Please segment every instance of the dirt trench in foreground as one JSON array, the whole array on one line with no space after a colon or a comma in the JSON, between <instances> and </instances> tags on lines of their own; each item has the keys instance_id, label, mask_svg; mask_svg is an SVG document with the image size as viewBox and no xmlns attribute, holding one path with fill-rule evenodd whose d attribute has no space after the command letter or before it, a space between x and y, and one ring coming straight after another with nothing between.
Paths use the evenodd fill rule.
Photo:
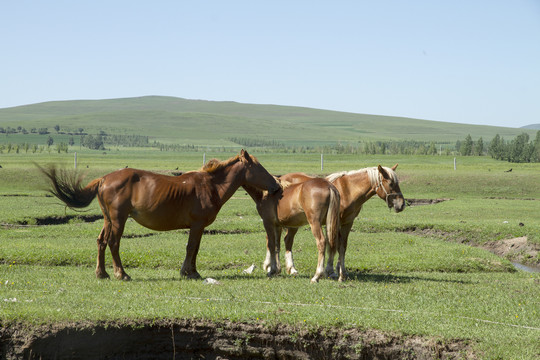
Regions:
<instances>
[{"instance_id":1,"label":"dirt trench in foreground","mask_svg":"<svg viewBox=\"0 0 540 360\"><path fill-rule=\"evenodd\" d=\"M56 324L47 326L31 327L24 324L11 324L0 329L0 358L5 359L186 359L397 359L474 359L470 344L465 341L446 342L418 337L407 337L391 335L371 330L324 328L297 328L285 325L275 325L189 320L162 320L153 322Z\"/></svg>"}]
</instances>

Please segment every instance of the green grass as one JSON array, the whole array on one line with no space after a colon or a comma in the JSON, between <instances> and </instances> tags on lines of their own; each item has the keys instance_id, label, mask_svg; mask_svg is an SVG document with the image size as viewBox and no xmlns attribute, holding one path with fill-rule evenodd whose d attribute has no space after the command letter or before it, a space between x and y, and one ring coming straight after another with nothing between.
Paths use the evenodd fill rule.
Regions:
<instances>
[{"instance_id":1,"label":"green grass","mask_svg":"<svg viewBox=\"0 0 540 360\"><path fill-rule=\"evenodd\" d=\"M19 321L34 323L192 318L256 322L267 324L285 323L300 326L333 326L369 329L448 340L469 339L480 358L512 358L532 359L540 354L538 342L540 318L540 274L516 271L508 261L479 248L463 245L462 241L474 243L524 236L538 245L540 228L536 215L540 210L538 187L540 164L514 165L512 173L504 173L507 165L483 158L460 159L455 172L451 158L327 156L324 172L320 170L320 156L256 154L263 165L274 173L297 171L319 174L380 164L389 166L399 161L398 173L403 181L401 187L406 198L453 198L439 204L406 208L401 214L390 213L382 200L374 199L367 202L355 223L349 241L346 262L350 277L347 282L340 283L325 279L314 285L309 283L316 266L316 248L314 239L307 227L298 232L293 250L299 275L293 278L283 274L268 280L260 267L265 255L265 233L252 200L240 189L226 205L208 230L219 230L218 234L203 236L197 264L202 277L216 278L221 284L215 286L180 278L179 269L185 255L187 231L153 232L129 220L121 246L122 261L134 281L95 280L96 242L103 221L87 222L74 218L62 225L36 226L36 219L77 215L40 189L45 183L31 161L43 164L56 161L72 167L72 156L3 154L0 172L0 223L30 225L0 227L0 321L4 325ZM126 165L162 171L176 168L197 169L202 161L202 153L172 154L134 150L128 153L100 155L82 152L80 159L90 179ZM94 202L83 215L99 215L98 204ZM258 267L252 275L241 272L252 264ZM112 274L110 253L106 257L107 271ZM207 159L216 155L223 159L234 154L208 154Z\"/></svg>"}]
</instances>

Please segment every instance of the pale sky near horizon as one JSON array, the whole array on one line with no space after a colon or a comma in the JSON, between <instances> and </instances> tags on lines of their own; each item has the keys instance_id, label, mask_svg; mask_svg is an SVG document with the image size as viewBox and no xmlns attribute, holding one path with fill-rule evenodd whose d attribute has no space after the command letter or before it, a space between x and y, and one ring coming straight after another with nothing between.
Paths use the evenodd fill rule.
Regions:
<instances>
[{"instance_id":1,"label":"pale sky near horizon","mask_svg":"<svg viewBox=\"0 0 540 360\"><path fill-rule=\"evenodd\" d=\"M2 54L0 58L0 108L57 100L102 99L154 95L172 96L193 99L299 106L358 113L399 116L449 122L514 127L540 123L540 0L364 1L273 0L229 1L208 0L192 1L102 1L7 1L0 2L0 34Z\"/></svg>"}]
</instances>

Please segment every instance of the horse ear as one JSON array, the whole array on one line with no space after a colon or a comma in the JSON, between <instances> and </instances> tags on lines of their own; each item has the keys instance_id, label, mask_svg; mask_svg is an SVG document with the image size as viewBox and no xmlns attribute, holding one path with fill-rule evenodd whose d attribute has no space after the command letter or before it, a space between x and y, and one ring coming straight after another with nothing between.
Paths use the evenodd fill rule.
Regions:
<instances>
[{"instance_id":1,"label":"horse ear","mask_svg":"<svg viewBox=\"0 0 540 360\"><path fill-rule=\"evenodd\" d=\"M249 161L247 162L251 161L251 157L248 153L248 152L243 149L242 149L240 153L240 158L241 156L242 161Z\"/></svg>"},{"instance_id":2,"label":"horse ear","mask_svg":"<svg viewBox=\"0 0 540 360\"><path fill-rule=\"evenodd\" d=\"M381 174L382 175L384 179L390 179L390 177L386 170L380 165L378 165L378 169Z\"/></svg>"},{"instance_id":3,"label":"horse ear","mask_svg":"<svg viewBox=\"0 0 540 360\"><path fill-rule=\"evenodd\" d=\"M398 166L398 163L397 163L391 168L394 172Z\"/></svg>"}]
</instances>

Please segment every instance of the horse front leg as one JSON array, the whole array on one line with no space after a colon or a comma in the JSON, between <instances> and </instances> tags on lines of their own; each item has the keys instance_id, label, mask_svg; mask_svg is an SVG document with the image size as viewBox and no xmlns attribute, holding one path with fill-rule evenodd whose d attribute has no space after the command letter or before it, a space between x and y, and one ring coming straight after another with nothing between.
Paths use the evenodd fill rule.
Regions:
<instances>
[{"instance_id":1,"label":"horse front leg","mask_svg":"<svg viewBox=\"0 0 540 360\"><path fill-rule=\"evenodd\" d=\"M347 277L347 273L345 265L345 255L347 247L348 239L353 223L348 224L344 224L340 227L339 236L338 249L339 253L338 264L339 277L338 281L344 281Z\"/></svg>"},{"instance_id":2,"label":"horse front leg","mask_svg":"<svg viewBox=\"0 0 540 360\"><path fill-rule=\"evenodd\" d=\"M292 248L295 236L298 231L298 228L287 228L287 232L284 239L286 252L285 254L286 268L287 273L291 275L297 275L298 272L294 265L293 255L292 252Z\"/></svg>"},{"instance_id":3,"label":"horse front leg","mask_svg":"<svg viewBox=\"0 0 540 360\"><path fill-rule=\"evenodd\" d=\"M267 234L266 239L267 247L266 256L262 266L264 271L268 273L271 269L272 256L270 250L268 246L268 236ZM281 273L280 254L280 236L279 236L276 241L275 259L277 268L277 273Z\"/></svg>"},{"instance_id":4,"label":"horse front leg","mask_svg":"<svg viewBox=\"0 0 540 360\"><path fill-rule=\"evenodd\" d=\"M188 243L186 247L186 256L180 271L181 276L184 276L190 279L200 279L201 275L197 272L196 265L196 259L199 249L202 236L205 227L201 224L192 225L190 229Z\"/></svg>"},{"instance_id":5,"label":"horse front leg","mask_svg":"<svg viewBox=\"0 0 540 360\"><path fill-rule=\"evenodd\" d=\"M273 276L279 274L281 270L279 263L279 244L281 236L281 227L275 225L275 224L267 222L263 222L267 235L267 256L265 262L265 264L269 257L269 265L266 265L267 276ZM265 265L263 262L263 268Z\"/></svg>"}]
</instances>

